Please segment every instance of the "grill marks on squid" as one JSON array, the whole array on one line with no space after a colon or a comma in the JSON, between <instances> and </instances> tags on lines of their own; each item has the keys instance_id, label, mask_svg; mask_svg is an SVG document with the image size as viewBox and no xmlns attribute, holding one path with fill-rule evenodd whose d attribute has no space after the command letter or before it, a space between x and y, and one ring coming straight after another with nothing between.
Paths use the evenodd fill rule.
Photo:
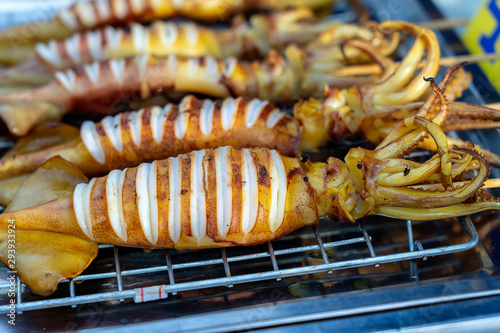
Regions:
<instances>
[{"instance_id":1,"label":"grill marks on squid","mask_svg":"<svg viewBox=\"0 0 500 333\"><path fill-rule=\"evenodd\" d=\"M80 227L86 236L92 240L94 240L92 230L92 226L90 208L91 200L90 200L94 184L95 184L95 177L87 184L78 184L75 189L73 196L73 202L75 214Z\"/></svg>"},{"instance_id":2,"label":"grill marks on squid","mask_svg":"<svg viewBox=\"0 0 500 333\"><path fill-rule=\"evenodd\" d=\"M113 117L109 116L96 124L90 121L85 121L81 129L81 140L95 160L102 164L106 162L106 156L124 152L124 146L140 149L142 145L156 145L160 146L173 145L172 139L181 140L190 133L201 134L207 136L211 135L215 128L228 132L233 129L237 118L244 119L246 128L251 129L260 118L271 130L286 115L267 102L256 99L248 100L241 98L228 98L220 102L213 102L209 100L198 100L192 96L186 96L177 107L177 105L169 104L162 108L158 107L146 108L136 112L122 113ZM112 150L104 150L105 145L111 145ZM144 137L152 137L153 141L144 139ZM132 139L133 145L127 143Z\"/></svg>"},{"instance_id":3,"label":"grill marks on squid","mask_svg":"<svg viewBox=\"0 0 500 333\"><path fill-rule=\"evenodd\" d=\"M287 190L287 173L281 157L274 151L263 149L236 149L229 146L210 150L203 150L160 161L140 165L135 172L114 170L104 179L105 189L100 201L93 195L95 178L88 184L78 184L73 197L75 213L81 230L90 238L94 240L94 228L102 228L104 224L110 224L115 235L123 241L127 242L127 233L131 230L142 230L141 242L152 247L169 245L173 246L181 239L190 239L195 244L223 241L230 241L232 234L242 233L249 236L256 227L262 232L263 228L275 233L283 223ZM259 183L257 175L260 168L266 168L269 179L266 184ZM125 204L125 191L135 191L135 202ZM102 215L103 211L108 213L105 222ZM127 216L138 216L139 218L130 218L126 220ZM93 210L93 205L99 208Z\"/></svg>"}]
</instances>

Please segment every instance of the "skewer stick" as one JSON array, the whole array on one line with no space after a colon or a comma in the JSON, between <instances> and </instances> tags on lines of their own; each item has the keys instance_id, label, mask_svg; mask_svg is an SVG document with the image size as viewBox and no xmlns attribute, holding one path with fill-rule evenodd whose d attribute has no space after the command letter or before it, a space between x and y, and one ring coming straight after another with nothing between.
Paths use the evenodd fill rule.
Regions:
<instances>
[{"instance_id":1,"label":"skewer stick","mask_svg":"<svg viewBox=\"0 0 500 333\"><path fill-rule=\"evenodd\" d=\"M493 109L500 110L500 102L496 102L498 103L493 103L485 105L487 107Z\"/></svg>"},{"instance_id":2,"label":"skewer stick","mask_svg":"<svg viewBox=\"0 0 500 333\"><path fill-rule=\"evenodd\" d=\"M469 22L469 18L460 18L456 19L439 19L422 22L418 23L418 25L425 27L429 29L438 30L446 30L465 25ZM357 14L361 16L366 15L369 19L369 12L364 4L359 0L348 0L351 7L355 10Z\"/></svg>"},{"instance_id":3,"label":"skewer stick","mask_svg":"<svg viewBox=\"0 0 500 333\"><path fill-rule=\"evenodd\" d=\"M440 62L440 66L445 67L451 66L465 61L471 64L500 59L500 53L496 53L492 54L480 54L457 56L441 58ZM349 66L337 69L331 73L340 76L368 75L373 75L382 74L380 66L376 64L370 64L366 65Z\"/></svg>"},{"instance_id":4,"label":"skewer stick","mask_svg":"<svg viewBox=\"0 0 500 333\"><path fill-rule=\"evenodd\" d=\"M440 65L444 67L452 66L465 61L469 63L470 64L483 62L488 61L496 60L500 59L500 53L494 53L492 54L476 54L459 56L447 57L441 59L440 61Z\"/></svg>"},{"instance_id":5,"label":"skewer stick","mask_svg":"<svg viewBox=\"0 0 500 333\"><path fill-rule=\"evenodd\" d=\"M454 19L450 20L446 19L440 19L424 22L419 23L417 24L421 26L433 30L446 30L451 29L468 24L469 20L470 19L464 18L460 18L458 19Z\"/></svg>"}]
</instances>

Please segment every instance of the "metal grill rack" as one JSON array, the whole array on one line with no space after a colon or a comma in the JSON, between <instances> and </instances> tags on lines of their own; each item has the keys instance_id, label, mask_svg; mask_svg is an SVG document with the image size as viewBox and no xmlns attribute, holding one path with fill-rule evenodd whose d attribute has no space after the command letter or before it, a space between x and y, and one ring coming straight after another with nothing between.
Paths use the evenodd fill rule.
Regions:
<instances>
[{"instance_id":1,"label":"metal grill rack","mask_svg":"<svg viewBox=\"0 0 500 333\"><path fill-rule=\"evenodd\" d=\"M410 278L417 281L418 273L415 259L430 257L472 249L478 243L478 235L471 220L468 216L459 220L461 228L471 239L457 244L442 244L438 242L439 246L435 246L438 239L415 239L413 231L414 221L400 221L400 226L407 234L407 243L404 250L396 250L402 245L392 242L387 246L374 246L365 224L372 221L361 221L358 225L358 237L323 242L331 231L320 232L316 225L310 230L303 230L288 237L311 237L313 241L309 245L293 246L272 245L277 241L267 243L267 246L256 251L238 255L227 255L226 249L212 250L219 253L217 258L202 260L193 260L177 263L172 260L173 254L183 256L183 252L159 250L163 252L163 263L155 262L142 268L130 269L123 267L119 253L123 248L104 245L100 246L100 252L112 248L114 261L105 272L83 274L74 279L64 281L59 287L62 295L54 296L48 299L42 299L35 296L17 279L17 301L16 308L18 312L65 306L75 307L81 304L115 300L123 301L132 297L135 303L167 298L169 294L175 295L179 292L217 287L225 287L230 288L237 284L250 283L267 280L281 280L282 278L327 272L329 274L336 270L368 266L378 267L384 263L410 261ZM198 269L199 271L212 266L223 266L223 276L208 278L191 277L185 281L176 279L177 272L188 269ZM235 274L230 266L240 263L247 263L259 259L270 260L271 264L268 269L252 273ZM282 264L279 258L295 254L308 256L311 252L319 253L321 263L303 264L293 267L286 263ZM114 279L113 290L102 292L80 293L80 285L91 284L104 279ZM343 259L349 245L361 246L365 248L358 257ZM150 273L163 273L164 281L157 284L157 280L147 281ZM9 311L7 302L3 299L0 312L5 314ZM7 294L8 285L1 285L0 290L3 295ZM146 282L137 287L135 281L145 278ZM333 258L327 252L335 248L336 254ZM322 221L322 225L330 222L330 230L336 227L329 221ZM124 283L126 278L134 276L134 279ZM429 242L430 247L426 248L421 244ZM424 223L440 223L435 220ZM388 249L395 253L386 254ZM144 259L150 254L143 253ZM285 238L284 243L289 243Z\"/></svg>"},{"instance_id":2,"label":"metal grill rack","mask_svg":"<svg viewBox=\"0 0 500 333\"><path fill-rule=\"evenodd\" d=\"M446 234L451 228L442 221L416 222L369 218L356 224L340 224L322 220L319 227L309 227L259 247L205 250L197 252L168 250L155 250L149 254L137 249L100 245L99 255L87 270L75 279L63 281L56 292L48 298L36 296L17 278L16 293L16 310L18 314L23 312L36 314L36 310L64 307L81 309L86 304L109 302L118 309L126 308L123 303L129 303L168 298L165 302L176 303L181 296L194 300L203 296L194 296L189 291L200 291L215 288L222 294L226 295L246 286L265 289L268 284L281 282L285 286L292 278L299 279L307 275L314 275L314 281L318 283L334 281L340 282L353 278L338 273L352 269L356 277L375 279L396 277L385 284L391 286L409 281L416 284L427 275L436 276L435 272L445 266L452 269L448 276L459 276L464 273L463 263L458 253L474 248L473 252L482 247L476 230L469 216L452 221L452 225L460 237L451 238ZM7 280L3 277L0 281L0 313L7 313L10 300L7 296ZM409 17L399 18L417 22L423 20L420 8L408 2L403 13ZM371 12L386 14L391 12L379 7L387 6L384 1L361 1L371 5ZM356 16L351 10L335 16L344 21L354 20ZM414 231L418 227L438 231L429 235ZM386 230L388 224L395 227L398 237L393 237L394 233ZM440 255L447 260L427 259L425 266L422 260ZM451 54L445 43L440 43L446 56ZM482 100L476 90L472 87L476 103ZM0 267L0 276L6 276L7 268ZM395 271L383 269L394 262ZM10 142L0 142L0 148L8 147ZM140 263L139 267L129 264L133 261ZM406 279L401 283L401 276L406 274ZM444 298L438 298L438 302L445 302ZM53 310L42 314L54 314ZM420 303L410 302L412 306ZM421 300L421 304L428 300Z\"/></svg>"}]
</instances>

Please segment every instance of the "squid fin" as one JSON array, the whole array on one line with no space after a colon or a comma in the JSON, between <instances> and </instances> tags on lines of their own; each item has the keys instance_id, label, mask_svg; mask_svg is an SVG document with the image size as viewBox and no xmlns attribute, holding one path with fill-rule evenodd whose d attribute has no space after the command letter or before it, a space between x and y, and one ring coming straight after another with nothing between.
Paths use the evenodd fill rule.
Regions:
<instances>
[{"instance_id":1,"label":"squid fin","mask_svg":"<svg viewBox=\"0 0 500 333\"><path fill-rule=\"evenodd\" d=\"M0 160L0 187L3 191L0 191L0 205L5 206L9 204L20 187L30 174L29 171L21 174L15 170L20 170L18 164L25 165L30 164L30 153L35 153L59 144L73 140L79 136L79 129L73 126L56 123L44 124L38 126L27 136L19 140L13 148L4 155ZM45 194L45 188L40 192ZM35 165L32 170L36 169ZM38 165L42 163L41 160Z\"/></svg>"},{"instance_id":2,"label":"squid fin","mask_svg":"<svg viewBox=\"0 0 500 333\"><path fill-rule=\"evenodd\" d=\"M31 128L38 124L42 123L46 121L59 120L63 115L60 109L54 104L46 102L7 102L7 103L0 105L0 117L5 123L12 134L18 136L23 136L27 134Z\"/></svg>"},{"instance_id":3,"label":"squid fin","mask_svg":"<svg viewBox=\"0 0 500 333\"><path fill-rule=\"evenodd\" d=\"M24 283L34 292L43 296L48 296L55 291L59 282L65 279L77 276L88 266L97 255L98 251L98 245L76 237L54 232L22 230L15 230L15 259L9 259L9 245L13 244L9 235L9 230L14 230L16 221L12 220L12 224L8 224L8 229L0 230L0 261L19 276Z\"/></svg>"},{"instance_id":4,"label":"squid fin","mask_svg":"<svg viewBox=\"0 0 500 333\"><path fill-rule=\"evenodd\" d=\"M79 137L80 133L80 129L78 127L62 123L52 122L37 125L27 136L26 136L18 140L13 148L8 151L0 160L0 162L25 154L42 150L63 143L71 141Z\"/></svg>"},{"instance_id":5,"label":"squid fin","mask_svg":"<svg viewBox=\"0 0 500 333\"><path fill-rule=\"evenodd\" d=\"M20 278L33 292L45 296L49 295L55 291L59 282L65 279L77 276L91 263L98 253L98 244L86 241L76 237L55 232L39 231L16 229L16 220L12 219L1 226L0 235L0 259L11 271L15 271ZM49 201L63 196L71 192L78 183L87 182L86 178L77 167L59 157L53 157L33 173L23 184L6 211L18 210ZM13 253L11 249L15 249L15 256L8 257Z\"/></svg>"},{"instance_id":6,"label":"squid fin","mask_svg":"<svg viewBox=\"0 0 500 333\"><path fill-rule=\"evenodd\" d=\"M82 183L87 183L89 179L74 165L58 156L51 158L36 170L25 180L23 184L16 193L7 207L5 212L23 209L44 203L64 196L72 193L77 184Z\"/></svg>"}]
</instances>

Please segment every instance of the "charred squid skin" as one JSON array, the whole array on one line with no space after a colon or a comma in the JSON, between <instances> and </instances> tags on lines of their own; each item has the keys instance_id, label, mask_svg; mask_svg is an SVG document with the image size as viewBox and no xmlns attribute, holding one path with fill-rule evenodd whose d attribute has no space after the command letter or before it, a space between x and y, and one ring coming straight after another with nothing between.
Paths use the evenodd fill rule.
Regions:
<instances>
[{"instance_id":1,"label":"charred squid skin","mask_svg":"<svg viewBox=\"0 0 500 333\"><path fill-rule=\"evenodd\" d=\"M93 241L101 243L157 248L205 248L238 245L253 245L277 238L305 225L317 223L318 213L312 187L304 181L305 173L296 171L300 166L298 159L282 157L275 151L264 148L250 149L237 149L230 147L207 149L151 163L145 163L136 168L114 171L105 177L95 178L88 184L80 184L72 197L76 220L83 234Z\"/></svg>"},{"instance_id":2,"label":"charred squid skin","mask_svg":"<svg viewBox=\"0 0 500 333\"><path fill-rule=\"evenodd\" d=\"M11 104L15 104L20 99L29 104L35 104L41 101L55 106L59 112L51 111L45 118L64 115L69 112L84 111L102 114L114 114L129 107L131 98L141 100L158 92L198 93L218 98L233 96L243 96L254 97L276 103L289 103L301 94L301 86L307 67L307 54L296 47L290 47L284 57L275 52L270 52L265 60L252 62L238 60L234 58L227 58L223 61L210 56L185 59L173 55L161 57L143 55L125 59L114 59L89 64L64 71L57 71L51 82L38 88L1 95L0 102L3 108L12 109ZM43 51L45 58L55 64L59 64L63 61L60 55L54 55L56 46L51 46ZM4 117L11 131L20 126L21 121L10 112L4 111ZM79 60L73 44L77 43L76 37L63 48L74 50L66 54L71 61ZM22 130L18 130L18 135L22 135L41 120L34 119L29 122L22 121ZM132 42L135 49L144 49L144 45L137 36ZM115 41L121 38L119 34L110 33L109 41ZM192 31L187 38L193 42L200 39ZM141 36L143 32L142 28L135 28L135 35ZM41 105L34 110L30 110L30 114L40 113ZM99 50L94 46L93 53L100 54Z\"/></svg>"},{"instance_id":3,"label":"charred squid skin","mask_svg":"<svg viewBox=\"0 0 500 333\"><path fill-rule=\"evenodd\" d=\"M396 218L411 216L416 220L433 218L434 212L439 212L438 216L460 216L465 208L469 214L487 209L500 209L499 202L493 199L476 204L466 202L481 186L487 174L487 164L480 159L484 165L479 176L455 191L453 201L447 202L448 192L437 193L418 191L419 196L412 201L404 201L404 207L399 207L376 193L387 188L375 184L376 175L365 173L367 165L374 156L356 154L356 149L347 164L331 157L327 163L316 162L281 156L276 151L265 148L241 149L228 146L197 151L119 171L115 170L107 176L93 179L87 184L79 184L73 194L44 204L0 215L1 224L13 218L18 222L16 226L21 230L55 231L98 243L151 248L195 249L239 245L254 245L275 239L306 225L317 223L320 216L328 215L336 219L353 221L362 217L375 214L389 214ZM421 201L427 195L442 203L422 208ZM406 192L416 193L411 185L400 188L402 196ZM359 167L355 165L357 157L362 158ZM372 183L364 182L365 177L370 178ZM421 216L413 215L412 211L418 211ZM478 158L476 153L464 151Z\"/></svg>"},{"instance_id":4,"label":"charred squid skin","mask_svg":"<svg viewBox=\"0 0 500 333\"><path fill-rule=\"evenodd\" d=\"M55 70L63 70L95 61L101 61L113 58L121 58L147 54L153 54L159 56L165 56L170 54L182 57L196 57L208 55L221 59L233 56L238 58L261 57L265 56L271 48L282 48L286 45L293 42L304 44L304 35L312 38L318 34L324 24L316 20L312 11L306 8L294 8L279 13L264 15L254 15L249 21L239 22L227 29L215 29L202 26L192 22L174 22L156 21L147 26L136 23L127 28L108 26L95 30L75 34L68 38L57 41L53 40L45 43L38 43L35 47L35 53L38 63Z\"/></svg>"}]
</instances>

